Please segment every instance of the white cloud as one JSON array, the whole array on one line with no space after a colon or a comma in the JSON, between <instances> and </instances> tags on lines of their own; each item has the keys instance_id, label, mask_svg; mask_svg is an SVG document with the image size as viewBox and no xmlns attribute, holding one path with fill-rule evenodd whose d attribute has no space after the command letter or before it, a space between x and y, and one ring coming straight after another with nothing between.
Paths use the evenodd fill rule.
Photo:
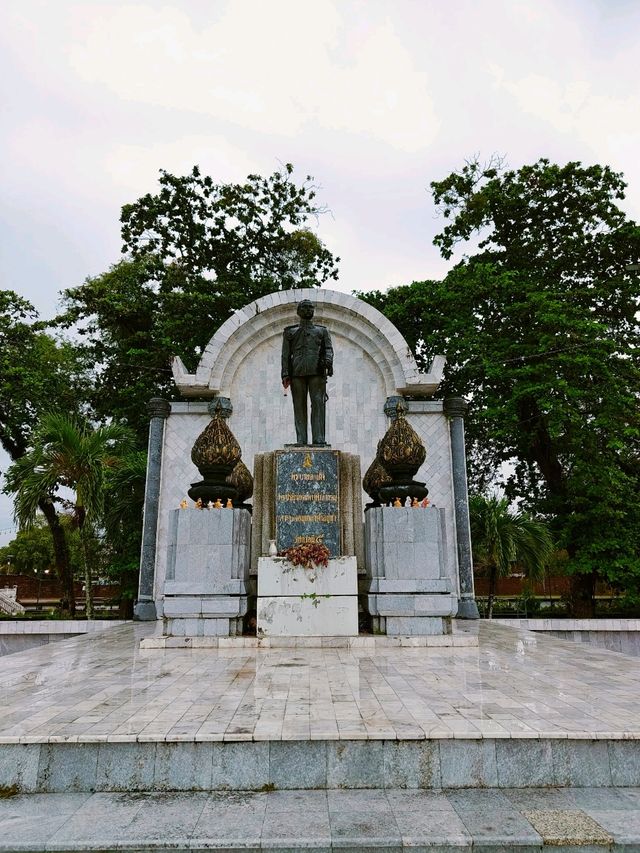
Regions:
<instances>
[{"instance_id":1,"label":"white cloud","mask_svg":"<svg viewBox=\"0 0 640 853\"><path fill-rule=\"evenodd\" d=\"M293 0L266 3L243 0L228 4L221 18L200 29L183 8L145 5L108 7L99 18L86 14L76 26L69 54L69 67L80 80L104 86L120 98L218 117L253 131L292 137L312 123L327 129L369 136L393 147L409 151L421 150L433 141L440 127L432 102L427 75L419 69L388 20L360 31L345 31L338 5L327 1L304 3Z\"/></svg>"},{"instance_id":2,"label":"white cloud","mask_svg":"<svg viewBox=\"0 0 640 853\"><path fill-rule=\"evenodd\" d=\"M564 81L540 74L531 74L519 79L508 80L502 69L494 67L492 71L498 86L511 95L523 114L534 116L549 124L555 131L580 142L580 149L590 151L593 159L624 171L627 181L632 185L629 206L636 217L640 216L640 165L637 160L637 152L640 148L640 112L637 93L621 95L602 93L595 84L582 79L571 79ZM581 159L575 153L573 159Z\"/></svg>"}]
</instances>

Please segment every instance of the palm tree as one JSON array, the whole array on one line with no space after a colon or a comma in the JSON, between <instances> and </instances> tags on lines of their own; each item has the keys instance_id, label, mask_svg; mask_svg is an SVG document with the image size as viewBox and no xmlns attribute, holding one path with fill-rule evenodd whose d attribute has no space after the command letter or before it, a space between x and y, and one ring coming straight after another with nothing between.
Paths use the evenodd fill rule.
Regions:
<instances>
[{"instance_id":1,"label":"palm tree","mask_svg":"<svg viewBox=\"0 0 640 853\"><path fill-rule=\"evenodd\" d=\"M524 570L527 576L533 579L540 578L553 551L553 543L546 524L530 517L525 513L512 511L505 497L476 495L470 497L471 532L475 565L488 573L489 585L487 616L491 620L497 579L507 575L516 564Z\"/></svg>"},{"instance_id":2,"label":"palm tree","mask_svg":"<svg viewBox=\"0 0 640 853\"><path fill-rule=\"evenodd\" d=\"M118 457L130 447L132 439L131 431L115 423L94 428L86 419L61 413L50 413L43 416L34 434L34 447L10 469L10 480L16 489L15 502L15 514L20 526L29 527L33 524L43 499L52 501L61 486L74 490L73 517L79 533L85 580L86 619L93 618L92 578L87 546L87 530L101 519L104 506L105 471L117 463Z\"/></svg>"}]
</instances>

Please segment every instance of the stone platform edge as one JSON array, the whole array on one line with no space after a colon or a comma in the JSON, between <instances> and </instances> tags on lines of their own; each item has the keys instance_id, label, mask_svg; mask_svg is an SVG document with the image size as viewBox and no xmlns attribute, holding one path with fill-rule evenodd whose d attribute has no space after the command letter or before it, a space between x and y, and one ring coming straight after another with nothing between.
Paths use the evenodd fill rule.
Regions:
<instances>
[{"instance_id":1,"label":"stone platform edge","mask_svg":"<svg viewBox=\"0 0 640 853\"><path fill-rule=\"evenodd\" d=\"M22 795L0 802L0 853L44 853L48 851L74 852L126 850L135 853L172 850L176 853L246 853L307 851L311 853L365 853L370 850L379 853L534 853L636 853L640 844L640 791L632 786L613 790L595 788L554 791L543 789L489 789L478 791L304 791L201 793L155 792L130 798L117 794Z\"/></svg>"},{"instance_id":2,"label":"stone platform edge","mask_svg":"<svg viewBox=\"0 0 640 853\"><path fill-rule=\"evenodd\" d=\"M392 637L382 635L376 636L331 637L262 637L153 637L142 639L139 647L144 650L173 649L209 649L330 648L341 648L355 650L398 647L422 648L427 647L478 648L478 636L473 634L451 634L447 635L405 636Z\"/></svg>"},{"instance_id":3,"label":"stone platform edge","mask_svg":"<svg viewBox=\"0 0 640 853\"><path fill-rule=\"evenodd\" d=\"M386 740L306 740L247 742L178 742L9 744L0 746L0 788L17 793L61 793L95 791L242 791L368 789L417 789L571 787L613 788L638 785L640 781L640 741L625 740L587 741L562 739Z\"/></svg>"}]
</instances>

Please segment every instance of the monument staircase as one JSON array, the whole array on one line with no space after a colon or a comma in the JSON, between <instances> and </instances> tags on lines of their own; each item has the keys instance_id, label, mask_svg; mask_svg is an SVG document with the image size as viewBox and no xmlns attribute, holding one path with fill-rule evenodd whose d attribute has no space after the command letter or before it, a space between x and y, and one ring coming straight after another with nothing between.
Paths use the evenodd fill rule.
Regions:
<instances>
[{"instance_id":1,"label":"monument staircase","mask_svg":"<svg viewBox=\"0 0 640 853\"><path fill-rule=\"evenodd\" d=\"M498 625L453 625L457 646L379 637L290 640L220 639L217 648L143 649L139 643L158 629L150 624L130 624L6 657L0 676L0 851L305 850L543 851L640 850L640 725L637 713L640 667L636 659Z\"/></svg>"}]
</instances>

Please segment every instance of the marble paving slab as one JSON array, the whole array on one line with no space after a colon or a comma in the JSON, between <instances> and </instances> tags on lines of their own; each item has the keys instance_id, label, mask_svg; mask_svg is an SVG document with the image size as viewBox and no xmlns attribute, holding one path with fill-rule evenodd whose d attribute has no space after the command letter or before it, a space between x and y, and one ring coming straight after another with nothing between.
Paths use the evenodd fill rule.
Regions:
<instances>
[{"instance_id":1,"label":"marble paving slab","mask_svg":"<svg viewBox=\"0 0 640 853\"><path fill-rule=\"evenodd\" d=\"M627 741L640 739L640 659L502 626L483 622L458 624L457 631L478 631L478 647L422 647L400 646L260 648L246 647L175 649L140 649L140 640L153 635L159 626L134 622L106 631L67 640L4 657L0 670L0 744L296 740L483 739L549 739ZM563 758L558 751L559 772L573 773L570 754Z\"/></svg>"}]
</instances>

